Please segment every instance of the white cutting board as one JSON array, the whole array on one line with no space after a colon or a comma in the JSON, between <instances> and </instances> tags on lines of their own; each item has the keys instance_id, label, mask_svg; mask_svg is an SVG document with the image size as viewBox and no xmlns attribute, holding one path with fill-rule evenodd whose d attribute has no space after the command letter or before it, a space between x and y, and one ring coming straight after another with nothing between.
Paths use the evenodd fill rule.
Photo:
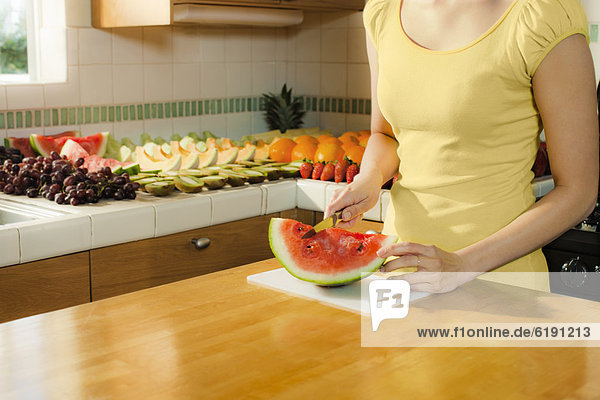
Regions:
<instances>
[{"instance_id":1,"label":"white cutting board","mask_svg":"<svg viewBox=\"0 0 600 400\"><path fill-rule=\"evenodd\" d=\"M386 276L372 275L362 280L346 286L330 287L323 287L297 279L290 274L283 268L264 272L248 276L246 280L250 283L276 290L299 297L315 300L324 304L365 315L370 315L368 299L368 288L369 282L379 279L386 279ZM410 297L410 302L430 295L430 293L416 292L411 292ZM361 300L361 287L364 291L365 295Z\"/></svg>"}]
</instances>

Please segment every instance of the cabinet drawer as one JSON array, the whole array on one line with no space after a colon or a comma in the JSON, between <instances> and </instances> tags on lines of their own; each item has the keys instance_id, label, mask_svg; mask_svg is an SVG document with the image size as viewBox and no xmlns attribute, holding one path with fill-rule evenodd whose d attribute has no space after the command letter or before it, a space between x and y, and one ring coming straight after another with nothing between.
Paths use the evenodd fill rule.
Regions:
<instances>
[{"instance_id":1,"label":"cabinet drawer","mask_svg":"<svg viewBox=\"0 0 600 400\"><path fill-rule=\"evenodd\" d=\"M166 236L91 250L91 277L92 300L97 300L205 274L240 265L265 259L272 257L268 240L268 226L271 217L278 217L279 213L266 215ZM191 239L207 238L211 241L208 247L198 250Z\"/></svg>"},{"instance_id":2,"label":"cabinet drawer","mask_svg":"<svg viewBox=\"0 0 600 400\"><path fill-rule=\"evenodd\" d=\"M0 323L20 318L89 302L90 298L89 273L89 251L2 268L0 268Z\"/></svg>"}]
</instances>

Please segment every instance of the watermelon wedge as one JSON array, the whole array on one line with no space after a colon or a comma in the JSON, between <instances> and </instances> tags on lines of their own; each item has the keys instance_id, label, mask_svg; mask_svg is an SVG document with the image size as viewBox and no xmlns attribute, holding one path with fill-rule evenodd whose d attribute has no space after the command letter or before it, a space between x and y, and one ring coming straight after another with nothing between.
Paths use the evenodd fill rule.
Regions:
<instances>
[{"instance_id":1,"label":"watermelon wedge","mask_svg":"<svg viewBox=\"0 0 600 400\"><path fill-rule=\"evenodd\" d=\"M31 147L29 137L23 138L9 137L4 139L5 147L10 148L14 148L18 149L22 153L24 157L31 157L36 156Z\"/></svg>"},{"instance_id":2,"label":"watermelon wedge","mask_svg":"<svg viewBox=\"0 0 600 400\"><path fill-rule=\"evenodd\" d=\"M67 140L73 140L82 146L89 154L93 155L104 156L109 136L109 132L103 132L83 137L71 137L67 136L57 137L45 136L36 134L32 134L29 139L33 151L43 156L49 156L52 151L60 152Z\"/></svg>"},{"instance_id":3,"label":"watermelon wedge","mask_svg":"<svg viewBox=\"0 0 600 400\"><path fill-rule=\"evenodd\" d=\"M269 240L272 252L284 268L292 275L302 280L326 286L337 286L349 284L362 278L377 270L383 263L385 259L377 256L376 251L380 248L396 242L397 237L378 234L368 234L356 233L336 228L329 228L308 239L301 238L312 227L290 219L272 218L269 227Z\"/></svg>"},{"instance_id":4,"label":"watermelon wedge","mask_svg":"<svg viewBox=\"0 0 600 400\"><path fill-rule=\"evenodd\" d=\"M80 158L84 158L84 159L90 155L81 145L73 140L67 140L61 149L60 156L66 156L68 160L73 162Z\"/></svg>"}]
</instances>

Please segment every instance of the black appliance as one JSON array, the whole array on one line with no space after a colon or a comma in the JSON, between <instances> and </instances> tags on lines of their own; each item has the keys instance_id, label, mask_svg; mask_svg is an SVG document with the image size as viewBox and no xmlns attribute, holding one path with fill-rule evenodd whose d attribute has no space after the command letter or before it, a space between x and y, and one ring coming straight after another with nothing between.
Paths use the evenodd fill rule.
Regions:
<instances>
[{"instance_id":1,"label":"black appliance","mask_svg":"<svg viewBox=\"0 0 600 400\"><path fill-rule=\"evenodd\" d=\"M587 218L575 227L547 245L542 249L546 257L550 273L550 287L552 292L596 301L600 301L600 193L594 210ZM600 83L597 89L598 102L600 111Z\"/></svg>"}]
</instances>

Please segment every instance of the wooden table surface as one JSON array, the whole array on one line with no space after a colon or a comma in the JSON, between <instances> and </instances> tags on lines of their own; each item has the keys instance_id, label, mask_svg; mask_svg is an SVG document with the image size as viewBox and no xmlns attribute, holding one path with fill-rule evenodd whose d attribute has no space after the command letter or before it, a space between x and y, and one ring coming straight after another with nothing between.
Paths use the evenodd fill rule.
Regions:
<instances>
[{"instance_id":1,"label":"wooden table surface","mask_svg":"<svg viewBox=\"0 0 600 400\"><path fill-rule=\"evenodd\" d=\"M556 399L598 398L600 394L600 348L361 348L361 315L248 284L245 276L280 267L274 259L261 262L0 325L0 399L4 399L376 399L400 398L411 399L462 399L466 398L529 399L533 398Z\"/></svg>"}]
</instances>

